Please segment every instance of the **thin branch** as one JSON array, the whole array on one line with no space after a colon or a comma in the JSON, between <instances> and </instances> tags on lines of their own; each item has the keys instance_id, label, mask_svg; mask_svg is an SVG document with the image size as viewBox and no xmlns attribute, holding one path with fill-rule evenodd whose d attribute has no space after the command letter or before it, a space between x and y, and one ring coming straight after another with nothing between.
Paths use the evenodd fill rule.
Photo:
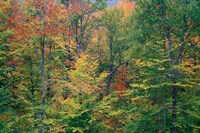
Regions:
<instances>
[{"instance_id":1,"label":"thin branch","mask_svg":"<svg viewBox=\"0 0 200 133\"><path fill-rule=\"evenodd\" d=\"M132 59L127 60L129 61L122 62L115 67L110 73L109 76L112 76L117 69L122 65L127 63L131 61Z\"/></svg>"}]
</instances>

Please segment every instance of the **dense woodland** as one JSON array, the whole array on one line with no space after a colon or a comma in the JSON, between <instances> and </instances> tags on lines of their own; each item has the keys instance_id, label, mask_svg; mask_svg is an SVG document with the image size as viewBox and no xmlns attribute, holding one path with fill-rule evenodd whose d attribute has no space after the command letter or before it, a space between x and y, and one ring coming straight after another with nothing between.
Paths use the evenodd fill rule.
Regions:
<instances>
[{"instance_id":1,"label":"dense woodland","mask_svg":"<svg viewBox=\"0 0 200 133\"><path fill-rule=\"evenodd\" d=\"M0 133L114 133L196 133L200 132L200 19L200 0L137 0L133 1L123 0L118 0L118 3L113 6L108 6L108 1L100 0L12 0L0 0L0 36Z\"/></svg>"}]
</instances>

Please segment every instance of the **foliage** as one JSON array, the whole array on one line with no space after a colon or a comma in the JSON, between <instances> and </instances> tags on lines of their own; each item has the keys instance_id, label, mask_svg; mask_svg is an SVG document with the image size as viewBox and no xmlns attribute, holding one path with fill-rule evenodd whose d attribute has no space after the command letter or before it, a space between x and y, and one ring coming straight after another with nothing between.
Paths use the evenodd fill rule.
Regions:
<instances>
[{"instance_id":1,"label":"foliage","mask_svg":"<svg viewBox=\"0 0 200 133\"><path fill-rule=\"evenodd\" d=\"M75 0L68 1L64 0L43 1L39 0L8 0L0 2L0 121L0 133L36 132L61 133L96 133L165 132L199 132L200 118L200 100L199 96L200 92L200 40L199 36L200 8L200 4L198 0L179 0L175 1L163 0L136 0L137 4L131 1L120 1L113 7L106 7L108 1L100 0L93 1Z\"/></svg>"}]
</instances>

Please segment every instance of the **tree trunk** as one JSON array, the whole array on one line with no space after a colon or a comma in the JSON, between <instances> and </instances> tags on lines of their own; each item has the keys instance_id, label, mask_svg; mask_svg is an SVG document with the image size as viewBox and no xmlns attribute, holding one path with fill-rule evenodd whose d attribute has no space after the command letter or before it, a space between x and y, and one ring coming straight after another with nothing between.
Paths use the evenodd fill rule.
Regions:
<instances>
[{"instance_id":1,"label":"tree trunk","mask_svg":"<svg viewBox=\"0 0 200 133\"><path fill-rule=\"evenodd\" d=\"M113 60L113 52L112 54L113 50L113 45L112 47L113 43L113 37L111 34L110 38L109 49L110 53L109 60L109 71L108 72L109 74L107 78L106 85L106 96L108 96L110 92L110 88L112 77L113 73L112 75Z\"/></svg>"},{"instance_id":2,"label":"tree trunk","mask_svg":"<svg viewBox=\"0 0 200 133\"><path fill-rule=\"evenodd\" d=\"M166 40L167 47L168 51L168 57L171 75L171 80L173 84L177 82L178 77L176 71L175 72L173 65L174 67L174 58L172 54L172 43L171 39L170 30L168 26L167 27L166 12L165 2L161 0L158 0L159 6L160 6L161 14L162 23L163 27L164 37ZM174 86L172 86L172 97L171 95L172 101L172 111L171 109L172 117L172 124L171 133L177 132L176 131L176 118L177 112L176 108L177 102L177 88Z\"/></svg>"},{"instance_id":3,"label":"tree trunk","mask_svg":"<svg viewBox=\"0 0 200 133\"><path fill-rule=\"evenodd\" d=\"M31 56L30 59L30 67L29 65L30 69L30 78L31 86L30 90L31 88L32 99L33 105L35 101L33 100L35 99L34 94L35 90L35 86L33 78L34 74L33 76L33 64Z\"/></svg>"},{"instance_id":4,"label":"tree trunk","mask_svg":"<svg viewBox=\"0 0 200 133\"><path fill-rule=\"evenodd\" d=\"M177 104L177 88L175 87L173 87L172 96L172 125L171 132L174 133L176 132L176 124L177 110L176 108Z\"/></svg>"},{"instance_id":5,"label":"tree trunk","mask_svg":"<svg viewBox=\"0 0 200 133\"><path fill-rule=\"evenodd\" d=\"M164 130L163 128L164 131L162 132L166 133L166 107L163 112L163 117L164 117L163 121L164 125L163 124L164 128L163 126Z\"/></svg>"},{"instance_id":6,"label":"tree trunk","mask_svg":"<svg viewBox=\"0 0 200 133\"><path fill-rule=\"evenodd\" d=\"M43 123L44 118L45 114L45 92L46 94L45 85L45 70L44 65L45 59L44 55L45 57L45 48L44 39L42 36L41 45L42 61L41 64L42 80L42 104L41 119L41 124L40 131L38 132L43 133L44 124Z\"/></svg>"},{"instance_id":7,"label":"tree trunk","mask_svg":"<svg viewBox=\"0 0 200 133\"><path fill-rule=\"evenodd\" d=\"M12 72L13 71L8 72L10 73L11 77L9 78L10 90L12 97L14 97L14 93L13 89L14 83L14 76Z\"/></svg>"},{"instance_id":8,"label":"tree trunk","mask_svg":"<svg viewBox=\"0 0 200 133\"><path fill-rule=\"evenodd\" d=\"M107 78L106 85L106 95L107 97L110 93L110 88L112 77L113 76L109 74ZM111 72L110 70L109 73Z\"/></svg>"},{"instance_id":9,"label":"tree trunk","mask_svg":"<svg viewBox=\"0 0 200 133\"><path fill-rule=\"evenodd\" d=\"M46 95L48 101L53 95L51 85L51 77L50 73L51 69L50 67L51 63L52 53L51 54L52 51L51 44L49 48L49 53L47 59L48 59L47 64L48 68L47 69L47 82L46 89L47 87L46 91ZM51 43L51 40L49 40L49 43Z\"/></svg>"}]
</instances>

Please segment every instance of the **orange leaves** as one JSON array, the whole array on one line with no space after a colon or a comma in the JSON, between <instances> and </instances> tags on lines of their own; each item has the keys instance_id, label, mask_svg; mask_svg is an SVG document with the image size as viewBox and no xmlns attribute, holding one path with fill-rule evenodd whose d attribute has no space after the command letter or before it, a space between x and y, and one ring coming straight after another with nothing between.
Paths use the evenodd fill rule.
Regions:
<instances>
[{"instance_id":1,"label":"orange leaves","mask_svg":"<svg viewBox=\"0 0 200 133\"><path fill-rule=\"evenodd\" d=\"M71 65L71 63L69 59L66 59L65 63L64 61L65 66L70 67Z\"/></svg>"},{"instance_id":2,"label":"orange leaves","mask_svg":"<svg viewBox=\"0 0 200 133\"><path fill-rule=\"evenodd\" d=\"M131 13L131 8L132 10L135 6L135 4L134 3L129 1L130 2L126 2L124 5L125 16L126 15L130 15Z\"/></svg>"},{"instance_id":3,"label":"orange leaves","mask_svg":"<svg viewBox=\"0 0 200 133\"><path fill-rule=\"evenodd\" d=\"M1 8L5 6L6 5L2 2L0 2L0 6Z\"/></svg>"},{"instance_id":4,"label":"orange leaves","mask_svg":"<svg viewBox=\"0 0 200 133\"><path fill-rule=\"evenodd\" d=\"M125 16L127 16L131 14L131 10L137 5L135 3L129 0L118 0L118 4L114 7L120 8L118 9L123 9L124 11Z\"/></svg>"},{"instance_id":5,"label":"orange leaves","mask_svg":"<svg viewBox=\"0 0 200 133\"><path fill-rule=\"evenodd\" d=\"M194 44L198 46L200 46L200 38L198 37L193 37L193 39L192 37L190 41Z\"/></svg>"},{"instance_id":6,"label":"orange leaves","mask_svg":"<svg viewBox=\"0 0 200 133\"><path fill-rule=\"evenodd\" d=\"M77 0L69 0L70 5L68 6L67 7L69 13L81 13L85 11L90 9L91 8L92 8L90 5L83 1Z\"/></svg>"}]
</instances>

